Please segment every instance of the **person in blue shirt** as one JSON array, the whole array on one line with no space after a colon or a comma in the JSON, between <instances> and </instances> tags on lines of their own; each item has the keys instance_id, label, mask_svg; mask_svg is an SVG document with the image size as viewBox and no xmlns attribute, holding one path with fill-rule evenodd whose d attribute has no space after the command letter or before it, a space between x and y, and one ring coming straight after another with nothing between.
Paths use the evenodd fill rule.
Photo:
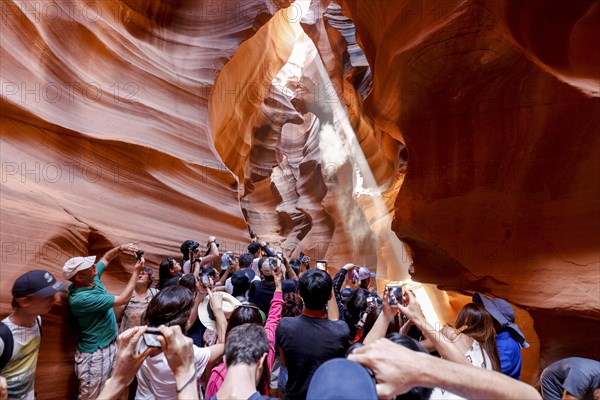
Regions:
<instances>
[{"instance_id":1,"label":"person in blue shirt","mask_svg":"<svg viewBox=\"0 0 600 400\"><path fill-rule=\"evenodd\" d=\"M493 318L496 335L496 339L497 347L500 359L502 373L520 381L520 376L522 364L521 348L526 348L530 346L526 341L524 335L515 323L515 315L514 310L510 304L504 300L499 298L489 299L480 293L474 293L472 302L481 303Z\"/></svg>"}]
</instances>

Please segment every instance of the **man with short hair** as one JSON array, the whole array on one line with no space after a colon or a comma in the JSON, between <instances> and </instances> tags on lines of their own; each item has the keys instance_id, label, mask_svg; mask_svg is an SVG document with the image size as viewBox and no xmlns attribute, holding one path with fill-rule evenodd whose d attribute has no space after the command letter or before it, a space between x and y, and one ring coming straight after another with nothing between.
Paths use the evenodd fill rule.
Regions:
<instances>
[{"instance_id":1,"label":"man with short hair","mask_svg":"<svg viewBox=\"0 0 600 400\"><path fill-rule=\"evenodd\" d=\"M359 268L357 273L360 284L359 282L360 287L365 289L370 290L371 280L375 278L376 276L375 274L370 272L370 270L365 266L363 266Z\"/></svg>"},{"instance_id":2,"label":"man with short hair","mask_svg":"<svg viewBox=\"0 0 600 400\"><path fill-rule=\"evenodd\" d=\"M269 344L264 328L258 325L252 324L243 324L232 329L228 334L225 346L225 363L227 367L227 373L225 378L216 395L208 400L214 400L221 399L246 400L271 399L261 395L256 389L262 375L265 361L269 351Z\"/></svg>"},{"instance_id":3,"label":"man with short hair","mask_svg":"<svg viewBox=\"0 0 600 400\"><path fill-rule=\"evenodd\" d=\"M12 301L13 313L0 322L0 374L6 378L8 399L35 399L34 383L35 374L41 339L41 315L47 314L55 302L55 295L63 289L63 285L55 279L50 272L43 270L32 270L18 277L15 281L12 288Z\"/></svg>"},{"instance_id":4,"label":"man with short hair","mask_svg":"<svg viewBox=\"0 0 600 400\"><path fill-rule=\"evenodd\" d=\"M252 264L254 259L253 255L249 253L244 253L239 258L239 270L234 273L237 275L244 274L247 276L250 283L254 281L260 281L260 278L255 272L252 268ZM230 276L225 282L225 291L230 294L233 294L233 289L232 280Z\"/></svg>"},{"instance_id":5,"label":"man with short hair","mask_svg":"<svg viewBox=\"0 0 600 400\"><path fill-rule=\"evenodd\" d=\"M270 303L273 297L275 290L275 282L273 274L270 263L277 260L264 257L259 260L259 267L262 280L251 282L248 296L248 300L258 306L258 308L266 314L268 314L270 307Z\"/></svg>"},{"instance_id":6,"label":"man with short hair","mask_svg":"<svg viewBox=\"0 0 600 400\"><path fill-rule=\"evenodd\" d=\"M304 308L301 316L292 318L288 317L281 319L276 331L276 342L280 349L282 364L288 367L288 381L286 387L286 397L292 400L305 398L312 375L319 366L331 358L344 357L347 348L349 332L348 326L337 318L338 312L336 303L332 296L332 279L324 270L312 269L299 276L299 293L304 302Z\"/></svg>"},{"instance_id":7,"label":"man with short hair","mask_svg":"<svg viewBox=\"0 0 600 400\"><path fill-rule=\"evenodd\" d=\"M110 250L95 264L96 256L84 257L75 257L68 260L63 266L63 277L71 282L68 301L70 309L78 321L80 334L78 349L75 355L75 370L80 382L78 399L96 399L100 393L104 383L111 376L116 349L117 326L113 307L127 304L135 287L136 282L144 266L144 261L143 257L136 263L128 283L120 294L116 296L109 294L100 279L108 263L123 252L131 254L140 249L133 243L121 245Z\"/></svg>"},{"instance_id":8,"label":"man with short hair","mask_svg":"<svg viewBox=\"0 0 600 400\"><path fill-rule=\"evenodd\" d=\"M248 252L253 255L254 259L253 258L252 268L258 275L260 269L258 263L260 258L263 257L263 252L266 257L274 257L275 255L272 250L268 247L268 243L264 241L259 243L256 241L248 245Z\"/></svg>"}]
</instances>

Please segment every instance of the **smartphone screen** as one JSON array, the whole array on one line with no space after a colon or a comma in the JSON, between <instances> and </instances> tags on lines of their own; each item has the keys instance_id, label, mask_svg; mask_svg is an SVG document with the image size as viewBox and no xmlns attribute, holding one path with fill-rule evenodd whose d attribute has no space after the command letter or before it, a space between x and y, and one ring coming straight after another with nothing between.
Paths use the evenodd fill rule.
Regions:
<instances>
[{"instance_id":1,"label":"smartphone screen","mask_svg":"<svg viewBox=\"0 0 600 400\"><path fill-rule=\"evenodd\" d=\"M400 284L390 284L386 286L386 290L388 291L389 297L389 304L392 305L402 304L402 285Z\"/></svg>"},{"instance_id":2,"label":"smartphone screen","mask_svg":"<svg viewBox=\"0 0 600 400\"><path fill-rule=\"evenodd\" d=\"M159 330L158 328L153 328L149 327L145 333L143 335L143 339L145 343L148 347L154 347L161 348L161 344L160 343L157 339L158 336L162 335Z\"/></svg>"},{"instance_id":3,"label":"smartphone screen","mask_svg":"<svg viewBox=\"0 0 600 400\"><path fill-rule=\"evenodd\" d=\"M327 261L325 260L317 260L316 262L316 266L317 268L326 272L328 271L327 266Z\"/></svg>"}]
</instances>

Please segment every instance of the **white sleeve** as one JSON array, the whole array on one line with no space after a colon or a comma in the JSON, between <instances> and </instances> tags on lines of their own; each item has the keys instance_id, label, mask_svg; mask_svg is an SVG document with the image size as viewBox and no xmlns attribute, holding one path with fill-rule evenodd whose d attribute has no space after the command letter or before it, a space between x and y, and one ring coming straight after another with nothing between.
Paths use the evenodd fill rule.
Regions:
<instances>
[{"instance_id":1,"label":"white sleeve","mask_svg":"<svg viewBox=\"0 0 600 400\"><path fill-rule=\"evenodd\" d=\"M184 274L189 274L191 270L191 264L190 260L188 260L184 262L182 269Z\"/></svg>"},{"instance_id":2,"label":"white sleeve","mask_svg":"<svg viewBox=\"0 0 600 400\"><path fill-rule=\"evenodd\" d=\"M143 373L141 367L136 374L138 383L136 392L135 397L136 400L153 400L154 397L150 390L146 381L146 378Z\"/></svg>"},{"instance_id":3,"label":"white sleeve","mask_svg":"<svg viewBox=\"0 0 600 400\"><path fill-rule=\"evenodd\" d=\"M233 286L231 282L231 278L228 278L225 283L225 289L228 294L232 294L233 292Z\"/></svg>"},{"instance_id":4,"label":"white sleeve","mask_svg":"<svg viewBox=\"0 0 600 400\"><path fill-rule=\"evenodd\" d=\"M211 351L209 347L200 348L194 345L194 355L198 376L201 376L205 369L211 356Z\"/></svg>"}]
</instances>

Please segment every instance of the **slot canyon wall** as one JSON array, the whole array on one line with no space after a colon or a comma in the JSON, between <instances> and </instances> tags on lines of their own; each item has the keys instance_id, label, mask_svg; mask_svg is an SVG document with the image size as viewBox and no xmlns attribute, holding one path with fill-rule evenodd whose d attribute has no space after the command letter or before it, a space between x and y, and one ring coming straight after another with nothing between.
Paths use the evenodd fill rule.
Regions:
<instances>
[{"instance_id":1,"label":"slot canyon wall","mask_svg":"<svg viewBox=\"0 0 600 400\"><path fill-rule=\"evenodd\" d=\"M301 22L298 6L282 1L122 0L68 3L3 0L0 33L1 223L0 313L9 314L12 281L26 269L45 268L59 277L63 261L77 254L101 255L115 243L139 239L153 268L163 257L179 255L178 244L189 238L204 241L211 233L220 238L222 248L241 252L253 233L294 255L301 250L315 259L327 257L335 268L350 260L376 267L380 278L401 279L411 261L381 250L399 245L398 238L409 246L417 281L436 283L441 289L467 294L478 289L503 297L519 306L518 316L533 323L539 338L541 366L562 357L576 355L600 359L600 261L600 153L599 2L591 1L554 2L505 0L423 1L315 1ZM64 305L58 305L46 319L36 382L40 399L71 397L76 383L71 363L77 335ZM383 210L374 211L357 196L355 161L347 157L349 142L338 134L346 124L351 127L383 201ZM113 293L126 283L133 260L122 256L111 265L103 279ZM390 222L396 235L387 234Z\"/></svg>"}]
</instances>

